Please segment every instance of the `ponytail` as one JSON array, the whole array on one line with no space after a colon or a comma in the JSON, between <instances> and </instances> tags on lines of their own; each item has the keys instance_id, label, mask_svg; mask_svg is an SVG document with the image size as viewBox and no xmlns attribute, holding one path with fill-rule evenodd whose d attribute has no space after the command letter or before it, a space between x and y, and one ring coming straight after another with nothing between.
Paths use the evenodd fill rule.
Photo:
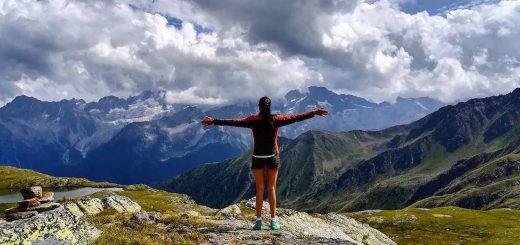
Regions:
<instances>
[{"instance_id":1,"label":"ponytail","mask_svg":"<svg viewBox=\"0 0 520 245\"><path fill-rule=\"evenodd\" d=\"M271 101L269 97L265 96L261 98L260 99L258 104L260 112L259 113L262 117L263 120L267 122L270 126L274 128L274 121L272 117L271 110Z\"/></svg>"}]
</instances>

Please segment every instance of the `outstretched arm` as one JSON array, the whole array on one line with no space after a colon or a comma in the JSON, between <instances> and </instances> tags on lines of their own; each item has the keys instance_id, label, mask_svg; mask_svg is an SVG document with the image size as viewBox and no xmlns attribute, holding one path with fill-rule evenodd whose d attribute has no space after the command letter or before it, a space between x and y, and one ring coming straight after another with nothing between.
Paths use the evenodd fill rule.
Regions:
<instances>
[{"instance_id":1,"label":"outstretched arm","mask_svg":"<svg viewBox=\"0 0 520 245\"><path fill-rule=\"evenodd\" d=\"M280 127L288 125L296 122L301 121L312 118L315 115L324 116L328 115L328 111L324 108L320 108L315 110L299 114L291 115L277 115L275 118L276 124Z\"/></svg>"},{"instance_id":2,"label":"outstretched arm","mask_svg":"<svg viewBox=\"0 0 520 245\"><path fill-rule=\"evenodd\" d=\"M237 119L214 119L210 117L207 117L201 122L204 126L215 125L231 126L238 127L251 127L252 121L253 121L252 117L241 118Z\"/></svg>"}]
</instances>

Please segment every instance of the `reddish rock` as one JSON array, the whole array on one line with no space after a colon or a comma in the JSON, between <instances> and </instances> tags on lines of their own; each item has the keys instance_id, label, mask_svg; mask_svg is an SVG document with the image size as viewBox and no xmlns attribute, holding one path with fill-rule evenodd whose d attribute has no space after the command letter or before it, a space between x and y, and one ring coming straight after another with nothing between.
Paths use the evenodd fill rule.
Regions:
<instances>
[{"instance_id":1,"label":"reddish rock","mask_svg":"<svg viewBox=\"0 0 520 245\"><path fill-rule=\"evenodd\" d=\"M32 207L27 209L27 211L36 211L39 213L49 211L57 208L61 206L61 204L52 202L48 202L50 203L45 203L40 205L36 207Z\"/></svg>"},{"instance_id":2,"label":"reddish rock","mask_svg":"<svg viewBox=\"0 0 520 245\"><path fill-rule=\"evenodd\" d=\"M42 196L42 187L40 186L31 186L33 187L29 187L21 189L20 192L25 200L26 200L34 198L41 198Z\"/></svg>"},{"instance_id":3,"label":"reddish rock","mask_svg":"<svg viewBox=\"0 0 520 245\"><path fill-rule=\"evenodd\" d=\"M8 221L12 221L22 219L29 218L36 215L39 212L33 211L25 211L23 212L17 212L6 215L5 219Z\"/></svg>"},{"instance_id":4,"label":"reddish rock","mask_svg":"<svg viewBox=\"0 0 520 245\"><path fill-rule=\"evenodd\" d=\"M54 193L52 192L44 192L43 191L42 196L39 200L41 203L45 203L50 202L54 200Z\"/></svg>"},{"instance_id":5,"label":"reddish rock","mask_svg":"<svg viewBox=\"0 0 520 245\"><path fill-rule=\"evenodd\" d=\"M4 213L7 215L13 214L18 212L22 212L35 211L39 213L49 211L57 208L61 206L61 204L52 202L48 202L50 203L45 203L35 207L31 207L27 208L28 209L18 207L16 208L11 208L4 210Z\"/></svg>"},{"instance_id":6,"label":"reddish rock","mask_svg":"<svg viewBox=\"0 0 520 245\"><path fill-rule=\"evenodd\" d=\"M18 202L19 208L22 209L26 210L27 208L36 207L40 205L40 201L36 198L31 198L33 199L27 199L20 202Z\"/></svg>"}]
</instances>

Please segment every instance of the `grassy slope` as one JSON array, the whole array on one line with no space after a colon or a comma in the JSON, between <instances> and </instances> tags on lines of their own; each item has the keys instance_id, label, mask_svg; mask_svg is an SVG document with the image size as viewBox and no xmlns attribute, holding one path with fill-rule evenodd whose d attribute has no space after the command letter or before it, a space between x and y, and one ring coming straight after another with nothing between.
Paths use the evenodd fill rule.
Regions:
<instances>
[{"instance_id":1,"label":"grassy slope","mask_svg":"<svg viewBox=\"0 0 520 245\"><path fill-rule=\"evenodd\" d=\"M153 225L133 222L130 215L119 214L113 210L106 210L101 213L94 216L87 217L88 221L102 231L100 238L96 240L96 244L148 244L152 245L169 244L199 244L205 241L205 236L194 229L182 232L163 228ZM170 224L187 225L191 227L211 227L216 224L205 220L203 216L207 215L214 215L217 211L206 207L198 205L192 201L188 196L180 194L170 193L153 189L143 188L137 190L117 192L118 195L126 196L139 203L145 211L150 211L159 213L159 220L166 225ZM194 211L199 212L202 216L198 217L190 216L186 218L181 215L184 211ZM109 193L103 192L92 194L91 197L102 197Z\"/></svg>"},{"instance_id":2,"label":"grassy slope","mask_svg":"<svg viewBox=\"0 0 520 245\"><path fill-rule=\"evenodd\" d=\"M518 140L520 133L520 125L517 125L507 133L484 144L483 136L483 132L476 133L477 137L469 144L461 147L453 152L449 152L441 145L437 142L433 142L429 151L424 153L424 158L419 165L412 168L407 171L393 177L383 176L370 185L368 189L350 190L352 198L343 198L336 207L339 209L347 210L361 200L380 200L383 204L395 199L396 201L406 200L418 186L432 179L452 167L457 161L469 158L483 152L490 152L505 148L508 144ZM511 207L516 207L520 206L520 196L514 193L519 193L520 188L509 188L514 184L510 181L501 181L493 185L477 188L468 187L457 193L452 195L439 197L435 196L428 198L416 206L447 206L454 205L453 200L474 195L483 195L496 192L501 188L506 188L514 200L505 200L504 203L515 204ZM416 141L420 138L428 136L431 132L428 132L406 143L409 144ZM499 205L491 206L488 208L504 207L508 207L505 205ZM489 172L494 169L491 168L480 170ZM462 176L471 175L472 171ZM520 175L513 178L520 180ZM328 196L335 196L339 195L336 193Z\"/></svg>"},{"instance_id":3,"label":"grassy slope","mask_svg":"<svg viewBox=\"0 0 520 245\"><path fill-rule=\"evenodd\" d=\"M73 178L53 177L30 170L17 168L8 166L0 166L0 194L5 193L9 193L13 191L17 191L21 188L33 185L39 185L43 187L54 188L93 187L115 187L120 185L104 182L94 182L81 178Z\"/></svg>"},{"instance_id":4,"label":"grassy slope","mask_svg":"<svg viewBox=\"0 0 520 245\"><path fill-rule=\"evenodd\" d=\"M500 193L501 198L485 206L486 209L507 207L516 208L520 208L520 187L518 183L520 183L520 172L514 172L510 175L506 175L501 177L494 177L492 181L483 182L477 180L480 178L502 172L504 171L499 168L509 162L520 160L520 154L508 154L508 155L492 160L469 172L451 183L448 187L457 190L456 192L440 195L432 196L421 200L413 204L412 207L422 207L445 206L455 205L464 198L491 195Z\"/></svg>"},{"instance_id":5,"label":"grassy slope","mask_svg":"<svg viewBox=\"0 0 520 245\"><path fill-rule=\"evenodd\" d=\"M391 211L347 213L346 215L367 223L385 233L400 244L512 244L520 239L520 210L500 210L482 211L448 207L450 208L438 208L429 210L413 208ZM112 210L106 210L101 213L87 218L91 224L104 232L95 244L199 244L205 241L204 235L194 229L184 231L170 230L153 225L141 224L132 221L131 216L117 213ZM144 187L128 188L116 194L126 196L139 203L145 211L158 212L161 221L166 224L188 225L192 227L210 227L216 225L203 216L215 216L216 210L196 204L186 195L165 192ZM29 179L38 177L43 178L54 178L29 171L14 171L20 179L25 179L24 172ZM200 217L192 216L184 217L180 214L185 211L196 211L200 213ZM109 194L101 191L90 196L95 197L102 197ZM11 182L22 183L25 181L11 178ZM249 218L254 219L252 212ZM97 184L92 181L88 184Z\"/></svg>"},{"instance_id":6,"label":"grassy slope","mask_svg":"<svg viewBox=\"0 0 520 245\"><path fill-rule=\"evenodd\" d=\"M347 213L346 215L367 223L386 234L399 244L474 244L516 244L520 239L520 210L493 210L487 211L473 210L451 207L437 208L428 210L413 208L398 210L388 210L377 212L367 212Z\"/></svg>"}]
</instances>

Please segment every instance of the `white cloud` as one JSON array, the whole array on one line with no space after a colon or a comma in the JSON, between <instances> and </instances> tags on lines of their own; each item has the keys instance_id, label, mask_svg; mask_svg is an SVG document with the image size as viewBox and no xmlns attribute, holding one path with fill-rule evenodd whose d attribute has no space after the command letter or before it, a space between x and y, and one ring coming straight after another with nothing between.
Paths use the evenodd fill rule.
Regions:
<instances>
[{"instance_id":1,"label":"white cloud","mask_svg":"<svg viewBox=\"0 0 520 245\"><path fill-rule=\"evenodd\" d=\"M172 102L214 104L253 99L266 95L281 97L286 91L313 85L322 85L340 92L351 93L378 101L391 100L397 96L429 96L447 101L508 92L520 85L520 50L517 43L520 38L520 1L502 1L498 3L472 4L472 8L447 10L443 16L432 16L424 12L412 15L400 11L396 0L371 1L305 0L299 4L283 1L197 1L100 0L86 1L62 0L42 1L20 0L0 0L0 103L4 103L20 93L48 100L74 97L93 100L105 95L127 96L148 89L166 89ZM167 17L182 20L182 26L169 26ZM200 27L212 30L200 32Z\"/></svg>"},{"instance_id":2,"label":"white cloud","mask_svg":"<svg viewBox=\"0 0 520 245\"><path fill-rule=\"evenodd\" d=\"M237 99L250 99L266 94L281 95L283 91L308 85L311 79L319 80L319 74L313 74L298 57L282 57L261 45L253 45L244 41L242 36L223 37L217 32L198 33L193 23L184 21L180 29L167 25L167 20L164 16L139 10L117 1L57 1L1 1L0 22L0 54L8 59L0 61L2 77L0 98L5 99L21 93L49 100L74 97L91 100L110 94L124 96L140 92L146 89L164 89L175 95L179 95L182 102L203 103L215 103Z\"/></svg>"},{"instance_id":3,"label":"white cloud","mask_svg":"<svg viewBox=\"0 0 520 245\"><path fill-rule=\"evenodd\" d=\"M368 96L377 100L391 99L398 95L411 96L431 96L446 101L508 92L520 85L518 78L520 52L515 41L520 38L520 1L503 1L494 5L483 5L470 9L458 9L448 12L446 17L440 16L431 16L424 12L413 15L401 12L385 1L381 1L373 4L362 3L352 12L336 15L330 28L323 33L323 46L345 53L344 57L354 57L348 66L325 67L321 70L325 80L338 89Z\"/></svg>"}]
</instances>

